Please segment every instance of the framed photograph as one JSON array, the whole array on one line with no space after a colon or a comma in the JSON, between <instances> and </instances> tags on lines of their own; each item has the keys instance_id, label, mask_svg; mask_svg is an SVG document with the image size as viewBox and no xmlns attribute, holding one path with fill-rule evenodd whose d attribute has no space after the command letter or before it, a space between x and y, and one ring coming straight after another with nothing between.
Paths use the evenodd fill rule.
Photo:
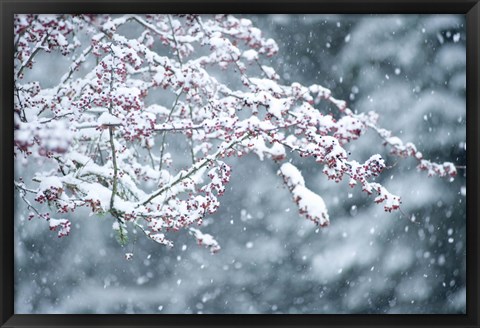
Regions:
<instances>
[{"instance_id":1,"label":"framed photograph","mask_svg":"<svg viewBox=\"0 0 480 328\"><path fill-rule=\"evenodd\" d=\"M479 327L478 159L480 6L477 1L379 2L210 1L78 2L55 0L47 2L1 1L1 172L0 327L237 327L246 326L331 327Z\"/></svg>"}]
</instances>

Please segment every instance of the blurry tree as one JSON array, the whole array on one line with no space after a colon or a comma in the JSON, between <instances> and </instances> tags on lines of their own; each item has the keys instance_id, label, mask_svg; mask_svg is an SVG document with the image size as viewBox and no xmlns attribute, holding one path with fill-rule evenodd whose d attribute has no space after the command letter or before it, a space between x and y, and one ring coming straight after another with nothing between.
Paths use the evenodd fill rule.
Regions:
<instances>
[{"instance_id":1,"label":"blurry tree","mask_svg":"<svg viewBox=\"0 0 480 328\"><path fill-rule=\"evenodd\" d=\"M354 197L341 203L348 222L331 228L338 231L324 241L325 245L333 243L341 235L352 235L349 216L355 216L355 221L364 221L355 233L356 237L374 231L366 244L378 244L377 258L361 263L353 256L342 264L350 263L353 270L338 275L338 283L348 286L339 307L348 311L387 312L436 312L465 311L465 226L466 218L465 197L466 125L465 82L465 21L461 15L387 15L381 16L344 15L308 15L304 16L273 16L270 22L260 19L259 23L269 25L276 40L294 50L284 59L277 73L287 79L312 81L327 75L326 86L333 88L355 108L363 112L371 110L383 114L378 121L406 141L416 140L426 157L441 161L449 159L462 168L460 177L447 181L418 181L419 177L411 168L410 161L393 162L390 174L380 176L381 181L391 189L402 190L403 210L416 218L417 224L409 225L399 221L382 221L382 231L369 215L363 216L359 209L369 205L364 198ZM371 139L365 138L349 145L348 151L357 156L365 156L372 151ZM401 185L388 180L402 175ZM331 301L338 300L334 287L329 297ZM331 260L339 256L333 251L331 257L322 260ZM378 148L378 152L384 156L383 150Z\"/></svg>"}]
</instances>

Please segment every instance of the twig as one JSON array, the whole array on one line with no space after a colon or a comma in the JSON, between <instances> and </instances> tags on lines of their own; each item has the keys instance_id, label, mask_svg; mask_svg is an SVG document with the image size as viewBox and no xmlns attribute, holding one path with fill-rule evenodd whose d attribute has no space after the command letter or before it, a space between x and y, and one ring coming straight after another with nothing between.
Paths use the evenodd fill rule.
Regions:
<instances>
[{"instance_id":1,"label":"twig","mask_svg":"<svg viewBox=\"0 0 480 328\"><path fill-rule=\"evenodd\" d=\"M48 31L43 37L41 41L38 43L37 44L32 53L27 60L23 62L19 70L16 75L18 79L19 76L20 77L25 67L29 65L35 56L42 48L44 43L47 39L49 35Z\"/></svg>"},{"instance_id":2,"label":"twig","mask_svg":"<svg viewBox=\"0 0 480 328\"><path fill-rule=\"evenodd\" d=\"M193 137L193 131L190 137L190 151L192 163L193 165L195 162L194 146ZM190 118L193 123L193 114L191 106L188 106L189 110Z\"/></svg>"},{"instance_id":3,"label":"twig","mask_svg":"<svg viewBox=\"0 0 480 328\"><path fill-rule=\"evenodd\" d=\"M177 40L176 40L174 28L172 23L170 15L167 15L170 27L171 27L172 31L172 37L175 44L176 52L177 57L180 64L180 67L182 67L182 61L178 44Z\"/></svg>"},{"instance_id":4,"label":"twig","mask_svg":"<svg viewBox=\"0 0 480 328\"><path fill-rule=\"evenodd\" d=\"M114 198L117 192L117 188L118 170L116 158L116 148L115 150L113 127L109 125L109 139L111 150L112 155L113 171L114 169L113 175L113 179L112 192L110 202L110 211L114 211ZM110 80L110 105L108 110L110 114L112 114L113 104L112 98L113 84L113 63L112 66ZM111 53L113 59L113 50Z\"/></svg>"},{"instance_id":5,"label":"twig","mask_svg":"<svg viewBox=\"0 0 480 328\"><path fill-rule=\"evenodd\" d=\"M167 130L164 130L162 137L162 142L160 155L159 172L161 172L163 165L163 158L165 149L166 133ZM173 113L174 110L178 103L178 101L182 93L182 91L180 91L177 96L173 105L169 113L166 121L169 122Z\"/></svg>"},{"instance_id":6,"label":"twig","mask_svg":"<svg viewBox=\"0 0 480 328\"><path fill-rule=\"evenodd\" d=\"M22 183L20 183L16 181L14 181L14 185L16 189L20 191L20 196L22 199L26 204L28 209L33 211L38 215L40 216L41 215L36 208L32 205L28 199L26 199L26 192L35 193L36 195L37 191L30 189L29 189Z\"/></svg>"},{"instance_id":7,"label":"twig","mask_svg":"<svg viewBox=\"0 0 480 328\"><path fill-rule=\"evenodd\" d=\"M198 171L209 163L215 160L224 152L251 136L248 132L247 134L240 139L232 142L227 146L218 150L217 152L205 158L192 167L186 172L182 171L176 176L174 181L166 185L156 192L150 196L144 201L138 205L146 205L154 199L159 196L167 190L171 188L192 175Z\"/></svg>"}]
</instances>

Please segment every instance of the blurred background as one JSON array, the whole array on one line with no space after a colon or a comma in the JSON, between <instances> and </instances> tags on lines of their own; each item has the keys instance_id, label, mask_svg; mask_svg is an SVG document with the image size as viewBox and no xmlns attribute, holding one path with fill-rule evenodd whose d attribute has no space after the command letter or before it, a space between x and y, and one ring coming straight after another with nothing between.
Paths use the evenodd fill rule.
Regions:
<instances>
[{"instance_id":1,"label":"blurred background","mask_svg":"<svg viewBox=\"0 0 480 328\"><path fill-rule=\"evenodd\" d=\"M156 244L141 234L125 247L119 246L112 231L112 218L89 216L88 211L77 211L72 219L71 236L59 239L43 220L27 221L28 212L22 200L16 196L15 221L15 313L389 313L465 313L466 295L465 267L466 189L465 169L455 179L432 177L415 169L416 160L392 158L375 133L369 132L360 139L346 146L353 159L362 162L375 153L381 154L392 167L381 175L380 181L391 192L402 197L403 211L416 219L414 224L399 213L386 213L358 188L350 189L347 181L337 184L327 180L313 160L294 157L293 161L302 171L308 187L323 197L328 207L331 223L329 227L320 229L299 215L289 193L276 173L279 165L252 155L227 161L233 167L232 178L217 213L205 219L202 231L214 235L223 249L213 256L184 231L169 235L176 244L171 250ZM465 19L460 15L247 15L267 36L276 40L281 51L266 64L275 68L283 83L320 84L331 89L336 98L347 100L351 108L361 112L373 110L380 114L379 126L390 130L406 142L413 142L426 158L439 162L449 161L464 167L466 160L466 114L465 91L466 80ZM186 156L172 137L169 143L174 161ZM28 180L34 174L17 162L16 175ZM37 74L36 78L43 86L53 83L51 74ZM125 252L134 252L133 260L125 261Z\"/></svg>"}]
</instances>

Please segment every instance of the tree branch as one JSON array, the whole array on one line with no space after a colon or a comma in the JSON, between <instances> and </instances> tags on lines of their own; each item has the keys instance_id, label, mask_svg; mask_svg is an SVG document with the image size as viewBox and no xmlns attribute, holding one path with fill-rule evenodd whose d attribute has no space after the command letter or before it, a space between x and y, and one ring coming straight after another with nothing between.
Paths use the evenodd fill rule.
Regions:
<instances>
[{"instance_id":1,"label":"tree branch","mask_svg":"<svg viewBox=\"0 0 480 328\"><path fill-rule=\"evenodd\" d=\"M16 75L18 79L20 77L25 67L29 65L35 56L43 47L44 42L48 39L49 33L48 31L43 37L41 41L36 45L33 51L27 60L23 62Z\"/></svg>"},{"instance_id":2,"label":"tree branch","mask_svg":"<svg viewBox=\"0 0 480 328\"><path fill-rule=\"evenodd\" d=\"M154 199L162 194L167 190L171 188L192 175L198 171L209 163L212 162L222 155L226 150L230 149L237 144L248 138L251 135L248 133L240 139L229 143L226 147L220 149L215 153L211 155L206 157L198 162L185 172L186 171L181 171L174 179L174 181L166 185L156 192L152 194L144 201L138 205L146 205Z\"/></svg>"}]
</instances>

